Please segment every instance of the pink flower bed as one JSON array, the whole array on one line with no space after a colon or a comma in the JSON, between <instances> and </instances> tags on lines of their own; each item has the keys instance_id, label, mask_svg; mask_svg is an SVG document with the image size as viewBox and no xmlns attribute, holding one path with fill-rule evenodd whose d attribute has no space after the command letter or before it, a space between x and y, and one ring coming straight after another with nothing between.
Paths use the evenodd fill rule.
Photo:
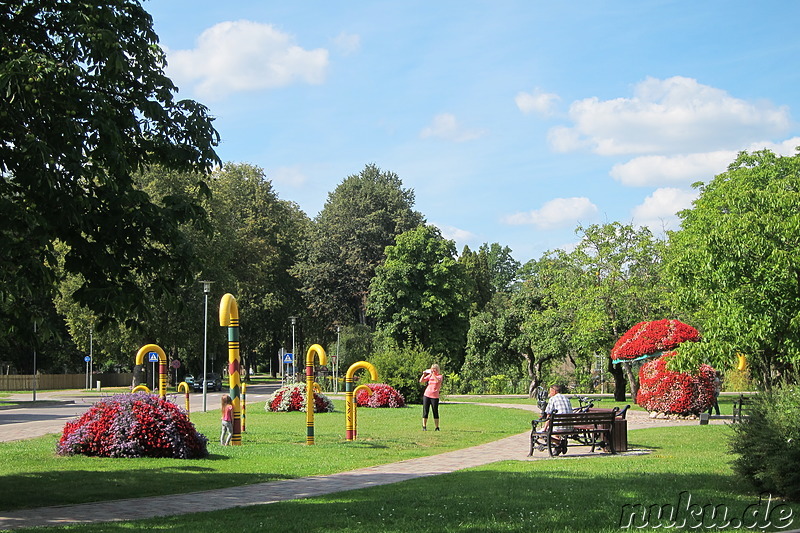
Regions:
<instances>
[{"instance_id":1,"label":"pink flower bed","mask_svg":"<svg viewBox=\"0 0 800 533\"><path fill-rule=\"evenodd\" d=\"M361 390L357 392L355 400L358 407L371 407L376 408L387 407L396 408L405 406L405 401L403 396L395 389L387 384L368 383L367 385L373 393L370 396L366 390Z\"/></svg>"},{"instance_id":2,"label":"pink flower bed","mask_svg":"<svg viewBox=\"0 0 800 533\"><path fill-rule=\"evenodd\" d=\"M302 383L296 383L284 386L275 391L267 400L265 408L267 411L278 412L299 411L306 412L306 384ZM315 391L314 394L314 413L334 411L334 406L331 400L326 396Z\"/></svg>"},{"instance_id":3,"label":"pink flower bed","mask_svg":"<svg viewBox=\"0 0 800 533\"><path fill-rule=\"evenodd\" d=\"M196 430L185 412L175 404L146 393L117 395L97 402L85 413L77 419L66 423L57 447L58 455L82 455L102 457L136 457L199 458L207 456L207 438Z\"/></svg>"},{"instance_id":4,"label":"pink flower bed","mask_svg":"<svg viewBox=\"0 0 800 533\"><path fill-rule=\"evenodd\" d=\"M637 396L637 403L649 411L678 414L698 414L708 409L714 401L714 382L715 372L713 368L708 365L701 365L696 375L672 371L666 368L668 360L676 355L673 351L662 356L644 363L639 372L640 386Z\"/></svg>"}]
</instances>

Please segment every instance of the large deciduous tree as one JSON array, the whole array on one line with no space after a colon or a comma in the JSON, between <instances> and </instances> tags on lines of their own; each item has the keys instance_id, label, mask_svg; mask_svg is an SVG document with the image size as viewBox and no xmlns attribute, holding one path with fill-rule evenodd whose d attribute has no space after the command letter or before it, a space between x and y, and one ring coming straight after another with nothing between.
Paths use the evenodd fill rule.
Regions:
<instances>
[{"instance_id":1,"label":"large deciduous tree","mask_svg":"<svg viewBox=\"0 0 800 533\"><path fill-rule=\"evenodd\" d=\"M744 354L750 363L753 375L768 389L777 374L791 374L800 359L800 155L781 157L765 150L752 153L742 152L728 169L705 185L698 184L700 195L691 208L680 213L683 229L670 235L668 270L672 280L676 282L681 303L693 311L703 338L703 342L681 346L680 353L687 369L705 361L718 368L730 368L736 363L736 354Z\"/></svg>"},{"instance_id":2,"label":"large deciduous tree","mask_svg":"<svg viewBox=\"0 0 800 533\"><path fill-rule=\"evenodd\" d=\"M179 230L180 223L199 219L204 215L198 204L167 196L159 205L134 185L134 175L154 163L173 170L206 172L219 161L213 149L219 138L205 107L191 100L175 100L176 88L164 74L165 56L152 29L152 19L136 0L84 1L7 0L0 5L0 210L0 334L16 328L30 330L27 300L52 297L58 280L54 243L61 240L68 247L63 263L64 271L78 275L81 283L73 293L74 299L97 314L100 325L112 317L138 318L147 312L144 294L169 294L193 276L192 255Z\"/></svg>"},{"instance_id":3,"label":"large deciduous tree","mask_svg":"<svg viewBox=\"0 0 800 533\"><path fill-rule=\"evenodd\" d=\"M414 190L403 188L400 178L395 173L383 171L373 164L369 164L358 174L349 176L330 194L323 209L316 218L308 242L308 258L294 270L303 283L303 291L310 311L317 319L330 325L335 322L345 325L366 323L366 300L370 283L375 274L375 270L384 260L386 246L392 245L396 236L425 222L422 215L414 209Z\"/></svg>"},{"instance_id":4,"label":"large deciduous tree","mask_svg":"<svg viewBox=\"0 0 800 533\"><path fill-rule=\"evenodd\" d=\"M368 312L376 321L378 330L389 337L401 347L420 346L447 361L453 369L459 369L463 362L463 354L468 324L468 311L463 266L455 260L455 244L443 238L437 228L426 224L397 236L395 245L386 248L386 261L376 269L375 277L371 283L368 304Z\"/></svg>"}]
</instances>

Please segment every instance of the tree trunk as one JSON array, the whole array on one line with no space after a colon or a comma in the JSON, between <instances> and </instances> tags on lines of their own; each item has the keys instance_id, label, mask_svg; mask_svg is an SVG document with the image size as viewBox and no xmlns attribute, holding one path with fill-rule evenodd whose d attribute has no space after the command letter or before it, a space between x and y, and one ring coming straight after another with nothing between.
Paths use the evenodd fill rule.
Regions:
<instances>
[{"instance_id":1,"label":"tree trunk","mask_svg":"<svg viewBox=\"0 0 800 533\"><path fill-rule=\"evenodd\" d=\"M637 399L639 386L638 381L633 373L630 362L624 362L620 364L623 368L626 376L630 385L631 393L633 402L636 403Z\"/></svg>"},{"instance_id":2,"label":"tree trunk","mask_svg":"<svg viewBox=\"0 0 800 533\"><path fill-rule=\"evenodd\" d=\"M528 392L529 398L533 398L535 391L539 384L539 373L537 370L535 362L535 357L531 355L526 354L522 354L526 361L526 366L528 375L530 379L530 383L528 388Z\"/></svg>"},{"instance_id":3,"label":"tree trunk","mask_svg":"<svg viewBox=\"0 0 800 533\"><path fill-rule=\"evenodd\" d=\"M614 396L615 401L622 402L626 401L626 382L623 369L619 365L611 363L609 357L609 371L614 378L615 387Z\"/></svg>"}]
</instances>

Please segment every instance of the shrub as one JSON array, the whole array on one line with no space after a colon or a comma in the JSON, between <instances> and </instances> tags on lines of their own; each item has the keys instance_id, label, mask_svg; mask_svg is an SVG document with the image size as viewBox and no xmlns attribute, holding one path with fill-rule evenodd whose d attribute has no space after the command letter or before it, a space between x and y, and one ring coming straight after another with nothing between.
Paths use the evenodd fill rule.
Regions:
<instances>
[{"instance_id":1,"label":"shrub","mask_svg":"<svg viewBox=\"0 0 800 533\"><path fill-rule=\"evenodd\" d=\"M405 401L402 395L395 389L389 385L377 383L366 384L372 392L371 396L364 389L357 392L355 400L358 407L368 407L379 408L388 407L397 408L405 406Z\"/></svg>"},{"instance_id":2,"label":"shrub","mask_svg":"<svg viewBox=\"0 0 800 533\"><path fill-rule=\"evenodd\" d=\"M151 394L137 393L117 395L97 402L79 418L66 424L57 447L58 455L81 455L104 457L161 457L185 459L207 457L207 438L196 431L185 412L174 404Z\"/></svg>"},{"instance_id":3,"label":"shrub","mask_svg":"<svg viewBox=\"0 0 800 533\"><path fill-rule=\"evenodd\" d=\"M708 409L714 401L714 384L715 372L713 368L708 365L701 365L697 374L693 375L685 373L668 370L667 365L670 358L675 356L675 352L670 352L660 357L649 361L642 365L639 375L641 385L636 400L638 404L649 411L680 414L697 414Z\"/></svg>"},{"instance_id":4,"label":"shrub","mask_svg":"<svg viewBox=\"0 0 800 533\"><path fill-rule=\"evenodd\" d=\"M785 385L768 392L763 392L752 399L751 416L740 423L731 425L733 432L730 442L730 452L736 456L732 464L735 472L759 491L764 491L800 502L800 426L797 422L800 418L800 390Z\"/></svg>"},{"instance_id":5,"label":"shrub","mask_svg":"<svg viewBox=\"0 0 800 533\"><path fill-rule=\"evenodd\" d=\"M264 410L275 412L302 411L306 412L306 383L295 383L281 387L268 397ZM314 413L334 412L334 406L331 400L323 394L314 391Z\"/></svg>"},{"instance_id":6,"label":"shrub","mask_svg":"<svg viewBox=\"0 0 800 533\"><path fill-rule=\"evenodd\" d=\"M372 356L368 359L378 370L379 378L399 392L408 403L421 403L425 386L418 382L422 372L437 360L428 352L421 348L405 347L401 349L386 342L381 352ZM446 375L443 383L447 383L448 379Z\"/></svg>"}]
</instances>

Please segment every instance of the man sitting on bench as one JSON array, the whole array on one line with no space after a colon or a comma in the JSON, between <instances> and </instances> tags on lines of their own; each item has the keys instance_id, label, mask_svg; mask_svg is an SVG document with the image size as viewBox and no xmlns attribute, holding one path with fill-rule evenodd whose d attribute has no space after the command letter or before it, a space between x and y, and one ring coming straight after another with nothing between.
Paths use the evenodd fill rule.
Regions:
<instances>
[{"instance_id":1,"label":"man sitting on bench","mask_svg":"<svg viewBox=\"0 0 800 533\"><path fill-rule=\"evenodd\" d=\"M564 390L563 386L559 384L553 384L549 390L549 399L544 412L545 418L554 413L564 414L573 412L570 400L567 396L563 394ZM548 428L549 422L545 421L541 429L538 433L546 433ZM560 445L561 438L553 435L553 440ZM539 444L538 448L541 452L547 447L543 444Z\"/></svg>"}]
</instances>

